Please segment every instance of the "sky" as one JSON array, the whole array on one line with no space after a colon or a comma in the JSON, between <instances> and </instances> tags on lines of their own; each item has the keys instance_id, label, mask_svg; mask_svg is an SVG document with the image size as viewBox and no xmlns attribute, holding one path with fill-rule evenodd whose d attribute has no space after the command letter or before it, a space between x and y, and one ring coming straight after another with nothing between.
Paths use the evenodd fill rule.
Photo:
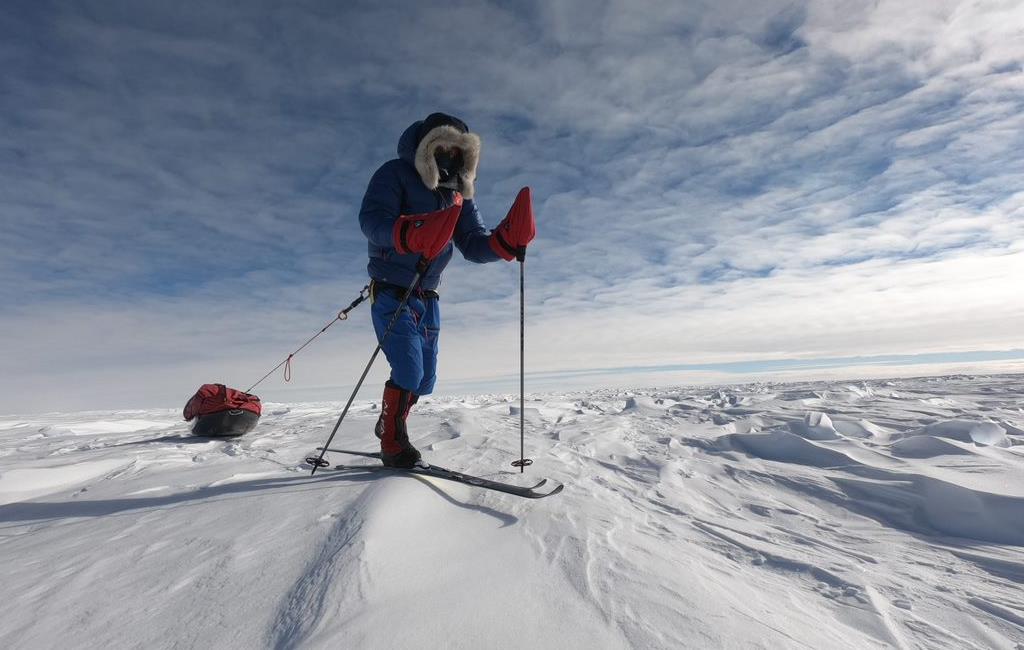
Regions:
<instances>
[{"instance_id":1,"label":"sky","mask_svg":"<svg viewBox=\"0 0 1024 650\"><path fill-rule=\"evenodd\" d=\"M595 384L723 381L766 373L856 375L865 367L942 370L944 363L1024 369L1024 7L1017 1L711 1L628 0L333 2L327 0L206 2L8 0L0 6L0 383L0 412L180 406L202 382L248 387L349 304L366 282L366 242L357 225L358 207L372 172L392 157L406 126L436 110L458 115L483 139L476 200L487 226L497 226L521 186L532 187L539 232L525 263L528 389L584 388ZM502 262L478 266L456 257L441 284L443 325L438 393L513 390L519 385L519 266ZM290 384L276 374L255 391L265 400L346 399L376 344L364 305L295 359ZM376 397L388 369L379 361L360 395Z\"/></svg>"}]
</instances>

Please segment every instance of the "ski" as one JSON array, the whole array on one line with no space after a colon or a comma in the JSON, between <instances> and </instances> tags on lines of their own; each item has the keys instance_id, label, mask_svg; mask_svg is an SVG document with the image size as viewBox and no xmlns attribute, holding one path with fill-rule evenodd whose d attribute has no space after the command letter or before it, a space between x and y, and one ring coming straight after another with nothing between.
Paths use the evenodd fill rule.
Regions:
<instances>
[{"instance_id":1,"label":"ski","mask_svg":"<svg viewBox=\"0 0 1024 650\"><path fill-rule=\"evenodd\" d=\"M335 465L333 469L351 469L405 473L429 476L467 485L514 495L524 498L538 499L554 495L562 491L565 485L559 484L554 488L545 492L538 492L537 489L547 484L547 479L543 479L538 483L530 487L519 486L483 478L448 469L440 466L426 464L421 461L419 465L409 468L397 468L380 465ZM325 451L379 459L379 453L347 450L329 448L325 449L318 448L318 451Z\"/></svg>"}]
</instances>

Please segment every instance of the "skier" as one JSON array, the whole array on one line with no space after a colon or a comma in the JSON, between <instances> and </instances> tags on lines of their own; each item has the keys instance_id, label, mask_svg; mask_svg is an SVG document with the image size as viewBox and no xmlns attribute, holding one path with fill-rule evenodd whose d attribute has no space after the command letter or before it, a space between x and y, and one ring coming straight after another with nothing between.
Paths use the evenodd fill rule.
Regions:
<instances>
[{"instance_id":1,"label":"skier","mask_svg":"<svg viewBox=\"0 0 1024 650\"><path fill-rule=\"evenodd\" d=\"M461 119L442 113L435 113L409 126L399 138L398 157L383 164L371 178L360 208L359 221L368 243L372 306L371 314L375 332L391 368L390 379L385 383L381 412L374 432L380 440L382 461L387 466L412 468L421 458L420 453L409 441L406 423L410 410L420 397L432 393L435 384L440 320L438 285L455 247L470 262L487 263L502 259L510 261L521 255L536 233L532 212L512 210L495 231L487 232L474 201L474 185L480 153L480 140ZM384 335L418 272L421 278L386 339Z\"/></svg>"}]
</instances>

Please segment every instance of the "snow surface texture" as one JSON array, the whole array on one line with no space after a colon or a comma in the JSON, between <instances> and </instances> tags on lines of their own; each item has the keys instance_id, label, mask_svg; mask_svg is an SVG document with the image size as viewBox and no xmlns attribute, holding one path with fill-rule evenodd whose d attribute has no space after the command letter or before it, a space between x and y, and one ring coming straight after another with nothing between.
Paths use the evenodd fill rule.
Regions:
<instances>
[{"instance_id":1,"label":"snow surface texture","mask_svg":"<svg viewBox=\"0 0 1024 650\"><path fill-rule=\"evenodd\" d=\"M521 477L508 465L518 454L518 398L506 396L424 400L411 417L412 436L427 458L442 466L527 485L545 477L567 483L564 493L537 502L431 479L380 472L330 470L311 478L302 458L324 440L338 412L337 404L269 405L256 431L234 441L196 440L171 411L67 414L0 418L0 550L2 554L0 644L2 648L883 648L1024 648L1024 417L1021 376L1005 376L581 393L531 397L526 412L528 453L537 462ZM372 450L377 406L365 401L357 404L335 444ZM332 454L335 463L373 462Z\"/></svg>"}]
</instances>

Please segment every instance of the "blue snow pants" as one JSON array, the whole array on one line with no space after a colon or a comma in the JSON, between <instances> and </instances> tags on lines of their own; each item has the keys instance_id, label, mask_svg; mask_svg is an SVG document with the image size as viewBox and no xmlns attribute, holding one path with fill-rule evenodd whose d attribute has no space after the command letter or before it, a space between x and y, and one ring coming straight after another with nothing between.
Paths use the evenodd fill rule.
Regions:
<instances>
[{"instance_id":1,"label":"blue snow pants","mask_svg":"<svg viewBox=\"0 0 1024 650\"><path fill-rule=\"evenodd\" d=\"M391 381L400 387L417 395L427 395L432 392L436 381L438 342L440 327L440 312L437 298L424 298L413 294L409 299L382 347L391 368ZM380 290L371 307L372 322L379 343L401 302L390 291Z\"/></svg>"}]
</instances>

